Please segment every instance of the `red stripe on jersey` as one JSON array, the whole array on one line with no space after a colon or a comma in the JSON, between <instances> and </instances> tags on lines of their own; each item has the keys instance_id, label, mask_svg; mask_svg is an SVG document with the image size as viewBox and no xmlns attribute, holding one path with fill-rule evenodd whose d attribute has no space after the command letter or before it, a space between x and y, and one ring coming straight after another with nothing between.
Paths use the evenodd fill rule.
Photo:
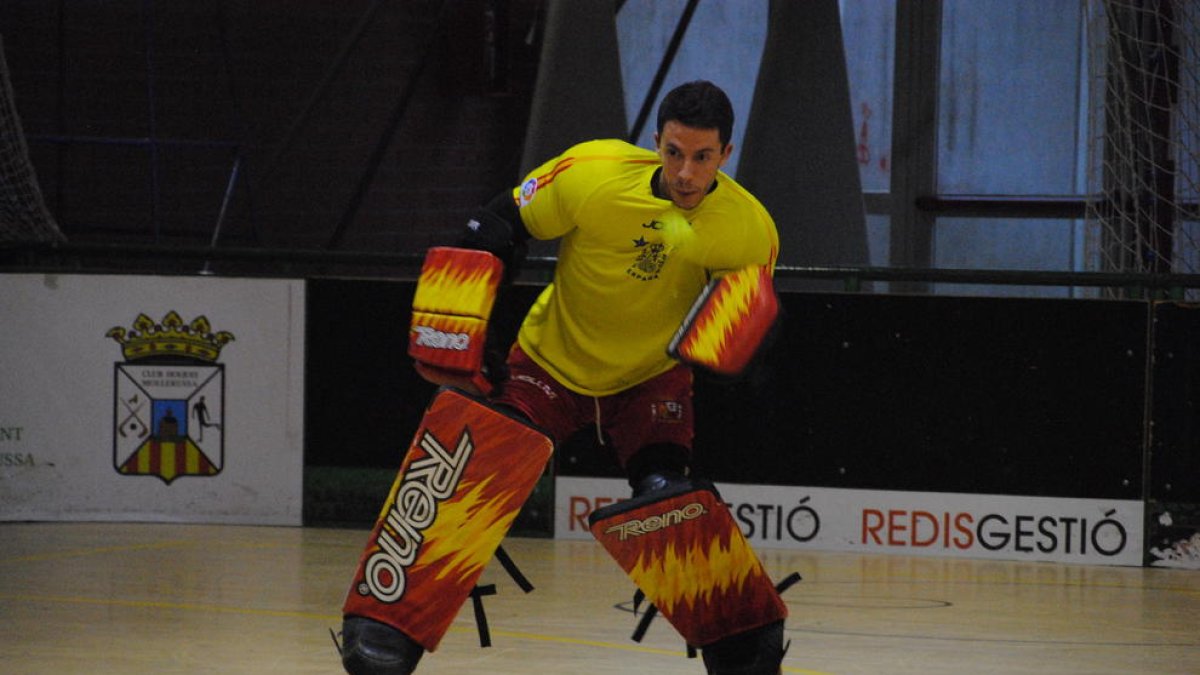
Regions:
<instances>
[{"instance_id":1,"label":"red stripe on jersey","mask_svg":"<svg viewBox=\"0 0 1200 675\"><path fill-rule=\"evenodd\" d=\"M554 165L547 174L537 178L538 187L542 187L553 182L554 178L559 174L572 166L575 161L575 157L568 157L561 160Z\"/></svg>"},{"instance_id":2,"label":"red stripe on jersey","mask_svg":"<svg viewBox=\"0 0 1200 675\"><path fill-rule=\"evenodd\" d=\"M564 158L558 162L545 175L537 177L537 183L539 188L549 185L559 174L568 169L579 161L622 161L634 164L658 164L660 159L629 159L623 156L614 155L610 156L604 155L596 155L581 158L571 157Z\"/></svg>"}]
</instances>

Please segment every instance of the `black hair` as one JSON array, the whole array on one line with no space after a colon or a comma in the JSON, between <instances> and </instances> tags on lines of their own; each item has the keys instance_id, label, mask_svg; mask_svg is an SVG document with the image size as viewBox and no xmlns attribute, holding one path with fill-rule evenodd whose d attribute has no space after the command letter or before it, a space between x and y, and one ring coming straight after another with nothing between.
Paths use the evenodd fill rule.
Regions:
<instances>
[{"instance_id":1,"label":"black hair","mask_svg":"<svg viewBox=\"0 0 1200 675\"><path fill-rule=\"evenodd\" d=\"M703 80L697 80L680 85L669 92L663 99L658 109L657 124L657 132L661 136L665 123L673 120L692 128L707 129L716 128L723 148L731 139L734 116L733 109L729 99L723 90L711 82Z\"/></svg>"}]
</instances>

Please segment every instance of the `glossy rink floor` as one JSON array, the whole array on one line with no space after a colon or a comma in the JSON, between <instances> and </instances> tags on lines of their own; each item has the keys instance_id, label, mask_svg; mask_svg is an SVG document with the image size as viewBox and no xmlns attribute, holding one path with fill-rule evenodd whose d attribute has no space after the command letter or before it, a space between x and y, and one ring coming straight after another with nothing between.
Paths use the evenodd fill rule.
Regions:
<instances>
[{"instance_id":1,"label":"glossy rink floor","mask_svg":"<svg viewBox=\"0 0 1200 675\"><path fill-rule=\"evenodd\" d=\"M340 605L367 534L364 530L139 524L0 524L0 673L339 673L341 667L328 629L340 626ZM761 557L776 580L795 570L805 579L788 591L790 647L784 673L1200 673L1200 571L1096 567L764 550ZM629 609L632 586L596 543L510 538L504 546L537 588L525 596L497 565L490 566L480 583L495 583L499 592L485 601L494 646L480 649L469 602L436 653L427 655L418 673L657 674L704 673L700 661L687 659L682 645L666 623L656 619L642 644L628 639L637 621Z\"/></svg>"}]
</instances>

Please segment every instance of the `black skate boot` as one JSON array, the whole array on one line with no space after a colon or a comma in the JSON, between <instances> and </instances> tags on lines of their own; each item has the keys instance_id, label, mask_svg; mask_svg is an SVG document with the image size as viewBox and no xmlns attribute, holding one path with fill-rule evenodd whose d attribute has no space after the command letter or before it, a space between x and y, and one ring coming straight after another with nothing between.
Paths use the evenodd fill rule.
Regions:
<instances>
[{"instance_id":1,"label":"black skate boot","mask_svg":"<svg viewBox=\"0 0 1200 675\"><path fill-rule=\"evenodd\" d=\"M779 675L786 648L783 643L783 622L779 621L753 630L724 638L702 649L702 655L708 675Z\"/></svg>"},{"instance_id":2,"label":"black skate boot","mask_svg":"<svg viewBox=\"0 0 1200 675\"><path fill-rule=\"evenodd\" d=\"M349 675L409 675L413 673L425 650L400 631L380 622L357 616L345 616L343 623L342 635L343 641L341 650L343 666Z\"/></svg>"}]
</instances>

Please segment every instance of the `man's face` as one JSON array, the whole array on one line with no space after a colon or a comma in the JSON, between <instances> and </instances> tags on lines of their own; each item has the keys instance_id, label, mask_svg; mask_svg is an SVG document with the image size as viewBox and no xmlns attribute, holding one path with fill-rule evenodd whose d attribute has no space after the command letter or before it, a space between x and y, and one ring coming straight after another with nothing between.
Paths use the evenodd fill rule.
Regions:
<instances>
[{"instance_id":1,"label":"man's face","mask_svg":"<svg viewBox=\"0 0 1200 675\"><path fill-rule=\"evenodd\" d=\"M665 123L661 135L656 134L655 139L663 167L660 188L675 205L684 210L695 208L702 200L715 179L717 173L730 157L732 144L721 146L718 130L714 128L693 128L672 120Z\"/></svg>"}]
</instances>

